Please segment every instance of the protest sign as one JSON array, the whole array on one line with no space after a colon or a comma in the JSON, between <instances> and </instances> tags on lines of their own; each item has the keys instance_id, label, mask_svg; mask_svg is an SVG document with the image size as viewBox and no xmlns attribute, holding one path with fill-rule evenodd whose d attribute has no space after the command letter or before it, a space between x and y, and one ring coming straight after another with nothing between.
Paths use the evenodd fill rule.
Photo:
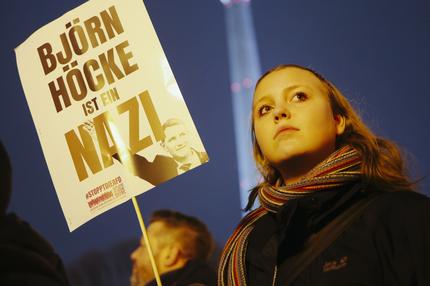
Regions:
<instances>
[{"instance_id":1,"label":"protest sign","mask_svg":"<svg viewBox=\"0 0 430 286\"><path fill-rule=\"evenodd\" d=\"M51 176L70 231L98 215L161 183L208 161L206 153L143 3L141 0L93 0L87 2L36 31L15 50L19 73L25 94L36 128Z\"/></svg>"}]
</instances>

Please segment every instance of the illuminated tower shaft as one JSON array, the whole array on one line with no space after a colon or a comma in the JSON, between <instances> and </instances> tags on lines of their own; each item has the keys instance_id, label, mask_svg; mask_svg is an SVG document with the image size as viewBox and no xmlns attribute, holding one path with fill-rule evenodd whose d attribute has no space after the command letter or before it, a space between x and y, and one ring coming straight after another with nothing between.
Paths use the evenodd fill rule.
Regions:
<instances>
[{"instance_id":1,"label":"illuminated tower shaft","mask_svg":"<svg viewBox=\"0 0 430 286\"><path fill-rule=\"evenodd\" d=\"M257 184L258 174L253 160L250 128L251 124L251 112L253 89L256 81L260 75L260 67L253 25L250 0L221 0L225 8L225 13L230 70L231 89L232 97L235 130L236 148L239 176L241 205L242 208L246 205L248 196L248 190Z\"/></svg>"}]
</instances>

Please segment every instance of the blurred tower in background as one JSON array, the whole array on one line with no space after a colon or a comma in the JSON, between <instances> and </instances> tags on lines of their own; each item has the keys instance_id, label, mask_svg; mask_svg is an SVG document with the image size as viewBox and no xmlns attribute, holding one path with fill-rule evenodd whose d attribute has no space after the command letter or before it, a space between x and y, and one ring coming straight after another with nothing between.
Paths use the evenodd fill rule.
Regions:
<instances>
[{"instance_id":1,"label":"blurred tower in background","mask_svg":"<svg viewBox=\"0 0 430 286\"><path fill-rule=\"evenodd\" d=\"M225 8L225 14L228 50L229 56L231 89L235 130L236 148L240 188L241 208L245 207L247 201L249 189L255 186L259 177L253 160L250 128L251 126L251 111L253 91L256 81L260 75L260 66L253 24L250 0L221 0Z\"/></svg>"}]
</instances>

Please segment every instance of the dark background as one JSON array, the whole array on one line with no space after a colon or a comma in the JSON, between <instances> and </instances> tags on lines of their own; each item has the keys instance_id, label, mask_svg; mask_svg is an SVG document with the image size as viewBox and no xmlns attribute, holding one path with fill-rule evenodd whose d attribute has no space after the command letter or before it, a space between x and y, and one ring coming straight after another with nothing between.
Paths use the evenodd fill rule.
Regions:
<instances>
[{"instance_id":1,"label":"dark background","mask_svg":"<svg viewBox=\"0 0 430 286\"><path fill-rule=\"evenodd\" d=\"M252 7L262 71L282 63L294 63L308 66L318 71L337 85L359 110L365 121L376 133L395 141L408 152L414 179L430 174L429 94L430 80L430 0L363 0L359 1L329 0L320 1L314 0L252 0ZM241 215L240 211L231 99L229 87L229 73L223 5L219 1L185 0L177 1L145 0L147 8L192 116L211 159L209 163L138 197L145 219L155 209L172 208L197 216L207 223L219 245L223 244L236 225ZM19 78L13 49L25 40L32 32L84 2L47 0L39 1L1 0L1 72L0 137L9 151L14 169L13 182L14 191L10 209L29 222L49 239L67 264L71 263L88 251L105 250L124 240L139 238L141 233L131 201L119 206L85 224L72 233L69 232L50 177ZM430 194L429 179L424 179L421 185L424 193Z\"/></svg>"}]
</instances>

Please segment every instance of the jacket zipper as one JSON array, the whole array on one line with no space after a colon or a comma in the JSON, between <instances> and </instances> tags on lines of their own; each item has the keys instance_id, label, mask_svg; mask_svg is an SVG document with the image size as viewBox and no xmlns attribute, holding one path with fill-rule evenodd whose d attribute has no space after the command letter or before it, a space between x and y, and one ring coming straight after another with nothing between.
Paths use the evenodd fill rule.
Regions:
<instances>
[{"instance_id":1,"label":"jacket zipper","mask_svg":"<svg viewBox=\"0 0 430 286\"><path fill-rule=\"evenodd\" d=\"M277 265L275 265L273 277L272 286L275 286L277 274Z\"/></svg>"}]
</instances>

